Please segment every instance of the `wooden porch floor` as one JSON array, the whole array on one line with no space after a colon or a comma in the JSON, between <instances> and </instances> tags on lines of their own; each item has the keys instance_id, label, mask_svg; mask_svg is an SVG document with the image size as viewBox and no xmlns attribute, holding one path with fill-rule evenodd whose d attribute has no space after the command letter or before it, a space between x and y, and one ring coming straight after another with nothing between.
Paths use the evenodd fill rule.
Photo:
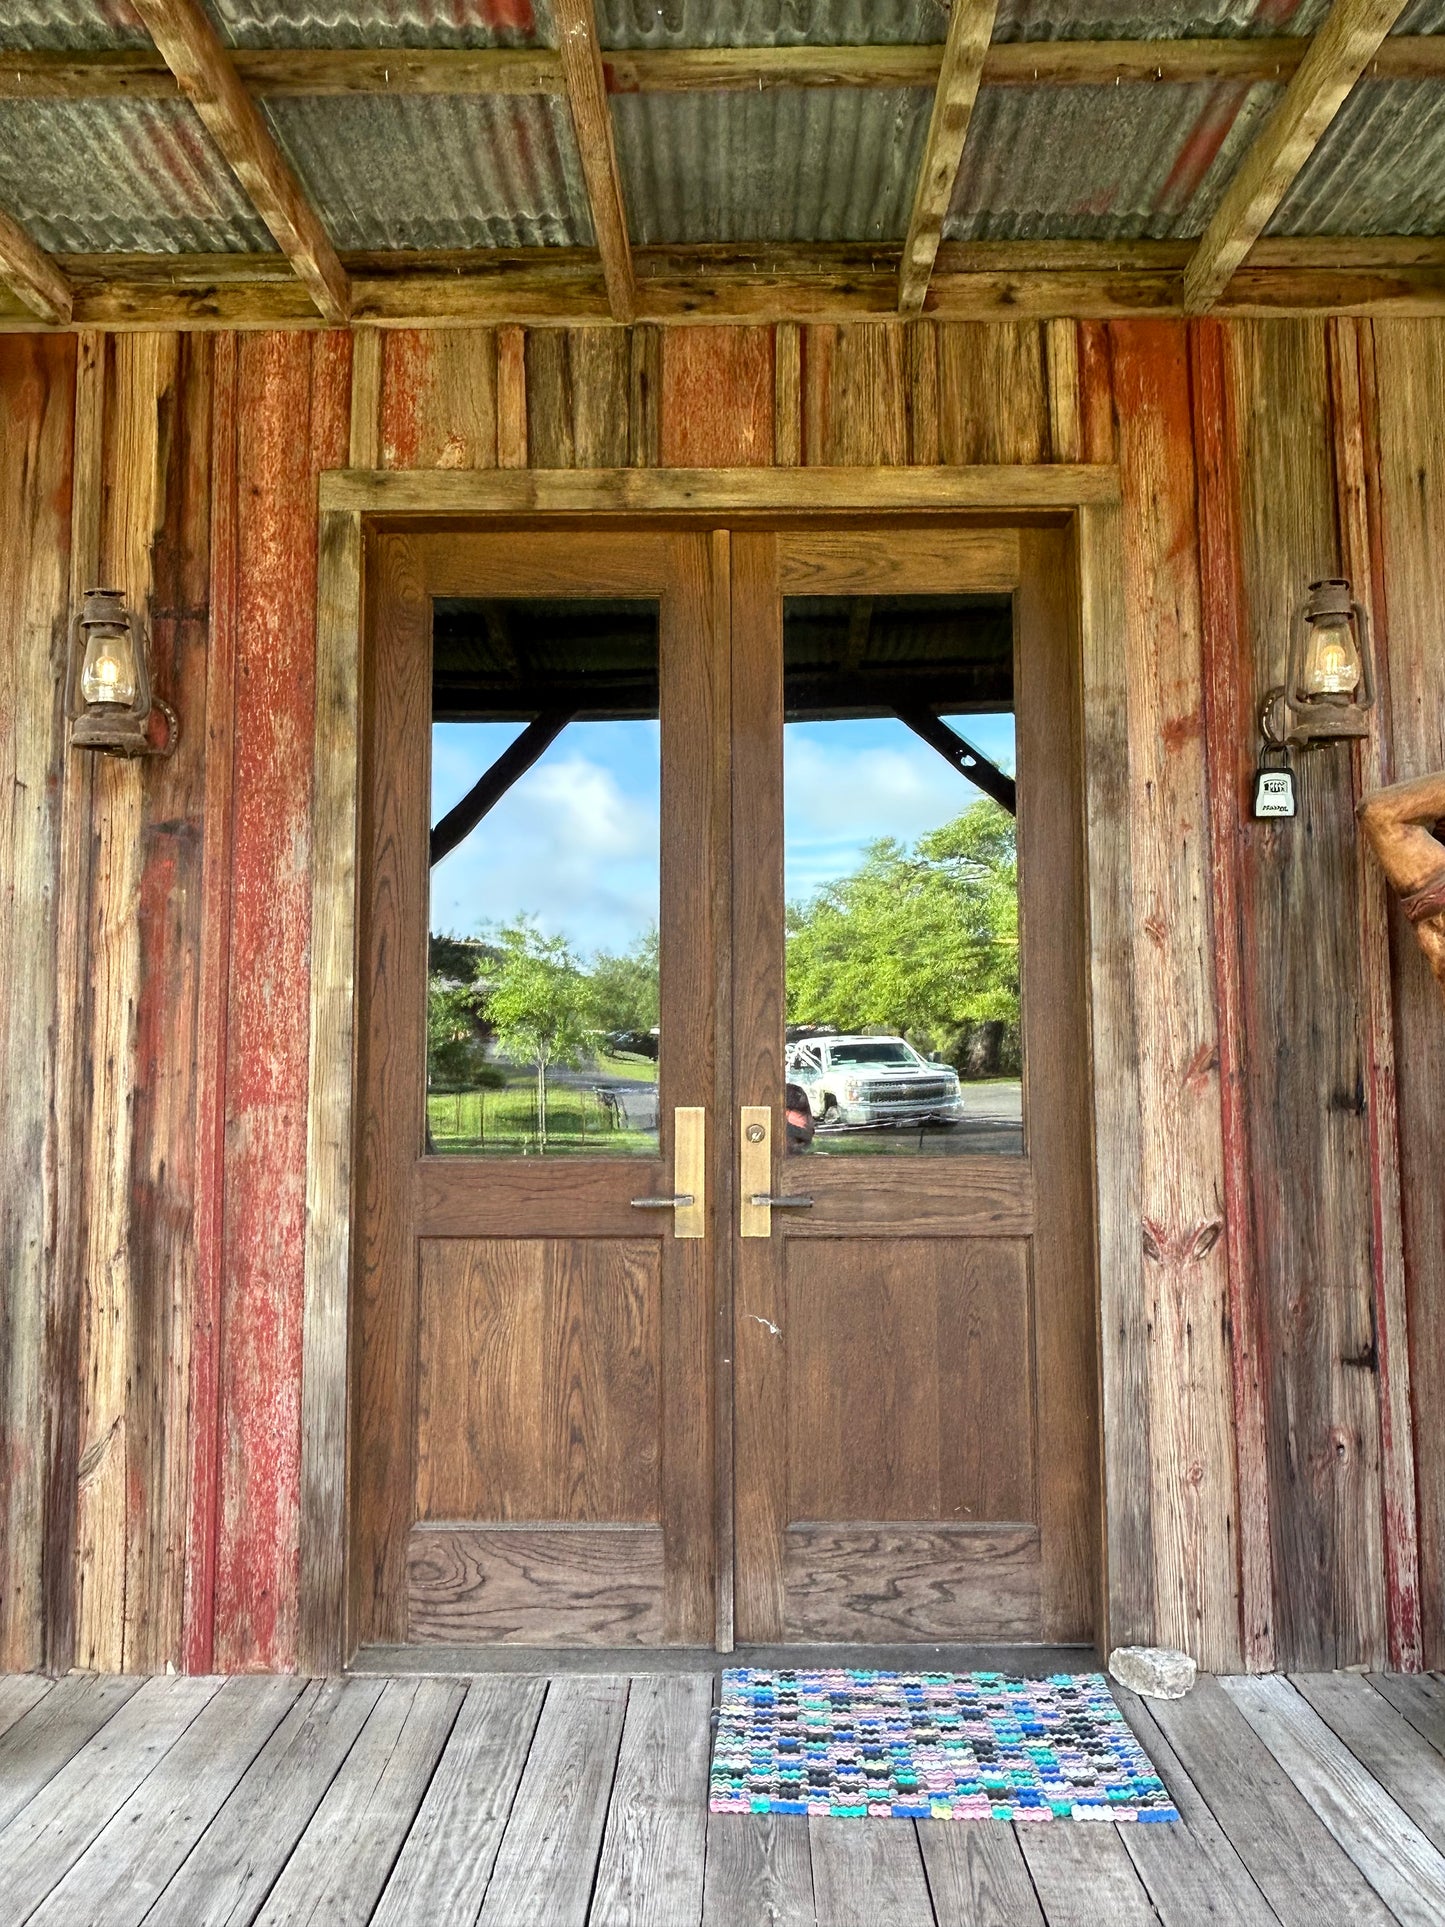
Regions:
<instances>
[{"instance_id":1,"label":"wooden porch floor","mask_svg":"<svg viewBox=\"0 0 1445 1927\"><path fill-rule=\"evenodd\" d=\"M1182 1827L772 1820L706 1814L712 1673L488 1675L467 1682L434 1677L244 1678L0 1678L0 1923L166 1923L483 1923L485 1927L697 1927L965 1927L1119 1927L1221 1923L1322 1927L1445 1922L1445 1677L1329 1675L1202 1683L1185 1703L1153 1707L1119 1696L1186 1818Z\"/></svg>"}]
</instances>

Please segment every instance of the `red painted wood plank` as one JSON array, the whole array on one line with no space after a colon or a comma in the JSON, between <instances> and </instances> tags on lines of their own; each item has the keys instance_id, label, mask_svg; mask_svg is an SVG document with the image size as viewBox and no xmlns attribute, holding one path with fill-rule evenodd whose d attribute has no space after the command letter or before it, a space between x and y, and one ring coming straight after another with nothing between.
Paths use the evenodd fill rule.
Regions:
<instances>
[{"instance_id":1,"label":"red painted wood plank","mask_svg":"<svg viewBox=\"0 0 1445 1927\"><path fill-rule=\"evenodd\" d=\"M222 1415L214 1663L225 1670L284 1668L295 1664L297 1632L300 1409L309 972L310 810L316 619L316 473L345 463L349 428L349 340L336 334L251 336L241 343L237 416L240 510L236 550L236 687L226 1119L227 1182L220 1389Z\"/></svg>"},{"instance_id":2,"label":"red painted wood plank","mask_svg":"<svg viewBox=\"0 0 1445 1927\"><path fill-rule=\"evenodd\" d=\"M770 327L670 328L662 336L661 466L673 467L767 466L772 463L774 420L773 373L773 335Z\"/></svg>"},{"instance_id":3,"label":"red painted wood plank","mask_svg":"<svg viewBox=\"0 0 1445 1927\"><path fill-rule=\"evenodd\" d=\"M1237 1463L1243 1657L1251 1671L1273 1666L1272 1570L1258 1272L1252 1227L1250 1123L1242 1064L1244 1050L1239 841L1247 805L1237 779L1238 745L1253 726L1241 676L1238 642L1248 625L1238 523L1236 456L1221 323L1206 320L1191 327L1203 628L1203 706L1209 786L1210 862L1224 1150L1224 1193Z\"/></svg>"},{"instance_id":4,"label":"red painted wood plank","mask_svg":"<svg viewBox=\"0 0 1445 1927\"><path fill-rule=\"evenodd\" d=\"M225 1198L225 1104L230 962L234 679L236 640L236 540L239 480L236 447L238 337L227 333L216 337L213 365L208 675L204 715L190 719L190 727L205 729L204 841L201 888L203 910L199 953L196 1131L196 1276L192 1328L189 1492L182 1664L190 1672L209 1672L213 1662L219 1462L219 1382Z\"/></svg>"}]
</instances>

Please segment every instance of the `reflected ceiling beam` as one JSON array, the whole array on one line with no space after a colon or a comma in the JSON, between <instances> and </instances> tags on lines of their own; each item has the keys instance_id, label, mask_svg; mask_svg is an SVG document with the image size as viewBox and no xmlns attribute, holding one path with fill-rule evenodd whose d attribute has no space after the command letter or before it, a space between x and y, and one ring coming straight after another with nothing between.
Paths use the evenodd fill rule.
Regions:
<instances>
[{"instance_id":1,"label":"reflected ceiling beam","mask_svg":"<svg viewBox=\"0 0 1445 1927\"><path fill-rule=\"evenodd\" d=\"M899 709L895 713L903 724L942 755L958 773L997 803L1011 816L1017 816L1016 781L969 743L933 712L926 710Z\"/></svg>"},{"instance_id":2,"label":"reflected ceiling beam","mask_svg":"<svg viewBox=\"0 0 1445 1927\"><path fill-rule=\"evenodd\" d=\"M904 315L921 312L941 239L943 224L951 201L994 24L998 0L953 0L938 82L900 268L898 307Z\"/></svg>"},{"instance_id":3,"label":"reflected ceiling beam","mask_svg":"<svg viewBox=\"0 0 1445 1927\"><path fill-rule=\"evenodd\" d=\"M309 292L322 317L334 324L346 324L351 310L351 283L318 217L236 71L229 54L197 0L131 0L184 95L189 99L277 244Z\"/></svg>"},{"instance_id":4,"label":"reflected ceiling beam","mask_svg":"<svg viewBox=\"0 0 1445 1927\"><path fill-rule=\"evenodd\" d=\"M571 712L550 712L537 716L499 756L467 794L430 831L430 864L433 868L465 840L497 803L538 760L571 720Z\"/></svg>"},{"instance_id":5,"label":"reflected ceiling beam","mask_svg":"<svg viewBox=\"0 0 1445 1927\"><path fill-rule=\"evenodd\" d=\"M228 58L249 92L263 97L308 97L379 93L461 95L564 94L562 58L551 49L478 48L374 49L312 47L231 49ZM937 88L943 50L933 44L899 46L671 48L601 53L608 93L666 93L692 91L766 91L781 88ZM1284 84L1291 80L1309 51L1308 37L1135 40L1071 40L995 43L986 50L982 86L1098 86L1227 82ZM168 66L150 50L100 52L0 51L0 98L176 98L180 89ZM1445 35L1393 35L1383 41L1365 71L1370 78L1445 79Z\"/></svg>"},{"instance_id":6,"label":"reflected ceiling beam","mask_svg":"<svg viewBox=\"0 0 1445 1927\"><path fill-rule=\"evenodd\" d=\"M629 237L592 0L553 0L553 12L567 95L581 159L596 240L612 319L623 323L632 322L637 308Z\"/></svg>"},{"instance_id":7,"label":"reflected ceiling beam","mask_svg":"<svg viewBox=\"0 0 1445 1927\"><path fill-rule=\"evenodd\" d=\"M1184 306L1189 313L1205 312L1218 299L1283 200L1346 99L1407 5L1409 0L1338 0L1307 51L1283 98L1237 168L1184 273Z\"/></svg>"},{"instance_id":8,"label":"reflected ceiling beam","mask_svg":"<svg viewBox=\"0 0 1445 1927\"><path fill-rule=\"evenodd\" d=\"M67 325L72 318L73 294L70 282L55 262L12 217L0 210L0 278L32 314L53 325Z\"/></svg>"}]
</instances>

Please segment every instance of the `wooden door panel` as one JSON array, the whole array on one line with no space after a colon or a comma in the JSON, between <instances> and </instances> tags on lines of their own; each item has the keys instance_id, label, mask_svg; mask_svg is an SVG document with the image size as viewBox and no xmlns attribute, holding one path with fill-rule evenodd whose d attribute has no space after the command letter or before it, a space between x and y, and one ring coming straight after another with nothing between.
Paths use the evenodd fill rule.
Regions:
<instances>
[{"instance_id":1,"label":"wooden door panel","mask_svg":"<svg viewBox=\"0 0 1445 1927\"><path fill-rule=\"evenodd\" d=\"M1037 1527L834 1527L790 1526L784 1535L783 1582L786 1604L783 1635L802 1640L851 1640L876 1644L910 1640L1037 1641L1043 1637L1041 1547Z\"/></svg>"},{"instance_id":2,"label":"wooden door panel","mask_svg":"<svg viewBox=\"0 0 1445 1927\"><path fill-rule=\"evenodd\" d=\"M409 1639L417 1643L557 1645L576 1644L643 1645L662 1643L668 1632L664 1535L660 1526L417 1526L409 1534L407 1549L407 1603Z\"/></svg>"},{"instance_id":3,"label":"wooden door panel","mask_svg":"<svg viewBox=\"0 0 1445 1927\"><path fill-rule=\"evenodd\" d=\"M594 1240L425 1240L421 1242L420 1321L415 1512L419 1521L615 1523L660 1521L661 1439L660 1372L661 1268L658 1242Z\"/></svg>"},{"instance_id":4,"label":"wooden door panel","mask_svg":"<svg viewBox=\"0 0 1445 1927\"><path fill-rule=\"evenodd\" d=\"M982 1521L1031 1522L1036 1518L1032 1423L1030 1287L1027 1246L1018 1240L918 1240L898 1252L868 1240L789 1239L785 1251L785 1343L790 1363L788 1414L788 1517L790 1529L801 1522L896 1521L964 1526Z\"/></svg>"}]
</instances>

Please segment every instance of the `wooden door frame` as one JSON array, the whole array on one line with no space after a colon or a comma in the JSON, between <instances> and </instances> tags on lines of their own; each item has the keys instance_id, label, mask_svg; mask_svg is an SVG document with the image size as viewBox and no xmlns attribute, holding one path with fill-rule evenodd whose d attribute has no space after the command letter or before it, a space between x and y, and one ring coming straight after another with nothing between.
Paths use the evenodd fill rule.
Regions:
<instances>
[{"instance_id":1,"label":"wooden door frame","mask_svg":"<svg viewBox=\"0 0 1445 1927\"><path fill-rule=\"evenodd\" d=\"M1113 465L1061 464L999 467L444 471L340 470L320 475L316 702L313 753L313 851L300 1509L300 1667L310 1673L338 1672L347 1662L348 1413L353 1240L359 793L364 620L363 525L441 518L593 516L619 524L663 516L716 523L758 517L977 516L981 521L1062 521L1071 531L1073 625L1081 666L1084 860L1088 914L1088 987L1102 1478L1100 1644L1148 1635L1151 1616L1149 1513L1137 1502L1148 1450L1145 1307L1138 1237L1141 1151L1132 925L1133 872L1128 801L1128 716L1119 474Z\"/></svg>"}]
</instances>

